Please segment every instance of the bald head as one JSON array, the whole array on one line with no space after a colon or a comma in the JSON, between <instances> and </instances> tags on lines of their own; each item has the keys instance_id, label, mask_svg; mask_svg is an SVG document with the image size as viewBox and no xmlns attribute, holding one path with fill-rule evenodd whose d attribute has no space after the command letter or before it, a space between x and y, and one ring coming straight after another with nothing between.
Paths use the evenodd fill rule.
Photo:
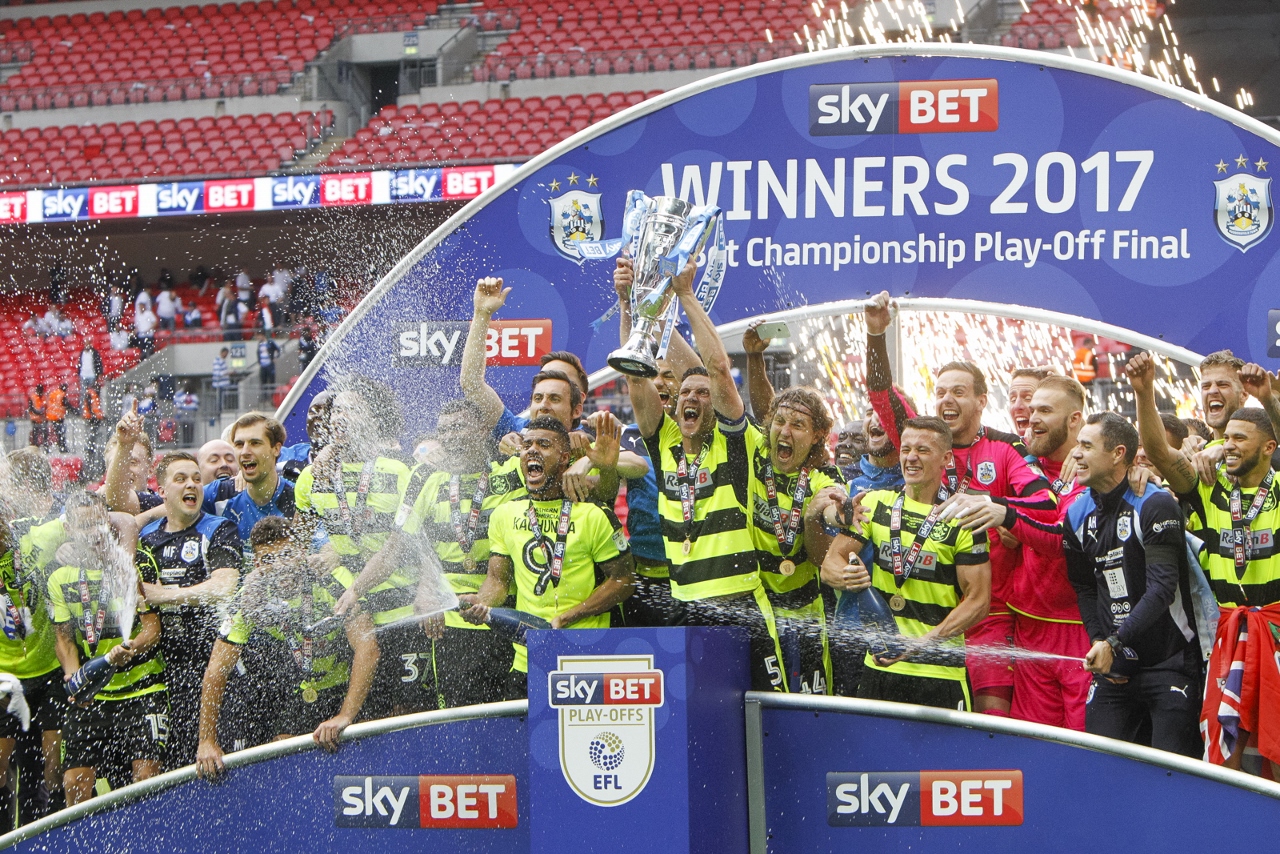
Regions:
<instances>
[{"instance_id":1,"label":"bald head","mask_svg":"<svg viewBox=\"0 0 1280 854\"><path fill-rule=\"evenodd\" d=\"M197 456L202 482L208 484L219 478L234 477L240 472L235 451L231 444L221 439L215 439L206 443L199 449Z\"/></svg>"}]
</instances>

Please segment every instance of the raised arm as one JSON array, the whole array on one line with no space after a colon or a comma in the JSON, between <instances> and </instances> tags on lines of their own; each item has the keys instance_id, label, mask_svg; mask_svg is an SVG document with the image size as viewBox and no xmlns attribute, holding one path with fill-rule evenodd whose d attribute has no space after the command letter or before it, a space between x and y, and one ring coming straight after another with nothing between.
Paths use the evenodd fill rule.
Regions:
<instances>
[{"instance_id":1,"label":"raised arm","mask_svg":"<svg viewBox=\"0 0 1280 854\"><path fill-rule=\"evenodd\" d=\"M1135 394L1139 437L1146 456L1172 489L1179 494L1185 494L1194 490L1199 481L1195 468L1187 458L1169 445L1156 405L1154 384L1155 374L1155 364L1150 354L1144 352L1133 355L1124 369Z\"/></svg>"},{"instance_id":2,"label":"raised arm","mask_svg":"<svg viewBox=\"0 0 1280 854\"><path fill-rule=\"evenodd\" d=\"M496 392L485 380L485 356L487 332L492 315L503 306L511 288L503 288L502 278L487 277L478 280L473 299L473 316L462 356L459 380L464 397L482 410L484 421L483 428L485 432L491 431L497 424L504 409L504 404Z\"/></svg>"},{"instance_id":3,"label":"raised arm","mask_svg":"<svg viewBox=\"0 0 1280 854\"><path fill-rule=\"evenodd\" d=\"M759 335L757 329L764 320L758 319L751 323L743 335L743 345L747 360L747 385L753 413L757 419L763 419L772 405L775 391L768 377L764 357L764 353L772 339L762 339Z\"/></svg>"},{"instance_id":4,"label":"raised arm","mask_svg":"<svg viewBox=\"0 0 1280 854\"><path fill-rule=\"evenodd\" d=\"M871 404L878 417L882 427L886 432L895 448L900 446L900 433L907 419L915 416L894 387L891 365L888 353L886 331L891 322L891 310L892 302L887 291L882 291L870 300L864 310L864 318L868 330L866 358L867 362L866 380Z\"/></svg>"},{"instance_id":5,"label":"raised arm","mask_svg":"<svg viewBox=\"0 0 1280 854\"><path fill-rule=\"evenodd\" d=\"M694 294L693 281L697 266L691 261L673 280L672 286L690 323L696 345L708 372L714 409L719 415L735 422L745 414L745 408L731 374L731 362L714 324Z\"/></svg>"},{"instance_id":6,"label":"raised arm","mask_svg":"<svg viewBox=\"0 0 1280 854\"><path fill-rule=\"evenodd\" d=\"M115 434L116 444L107 469L101 492L110 510L133 514L140 513L139 500L134 490L130 468L133 450L143 430L143 418L138 412L138 403L135 398L130 412L125 414L116 425Z\"/></svg>"},{"instance_id":7,"label":"raised arm","mask_svg":"<svg viewBox=\"0 0 1280 854\"><path fill-rule=\"evenodd\" d=\"M1259 365L1250 362L1240 369L1239 376L1246 392L1258 400L1266 412L1274 430L1280 434L1280 374L1272 375Z\"/></svg>"},{"instance_id":8,"label":"raised arm","mask_svg":"<svg viewBox=\"0 0 1280 854\"><path fill-rule=\"evenodd\" d=\"M660 396L652 380L647 378L627 377L628 392L641 436L645 438L655 435L661 426L665 413Z\"/></svg>"}]
</instances>

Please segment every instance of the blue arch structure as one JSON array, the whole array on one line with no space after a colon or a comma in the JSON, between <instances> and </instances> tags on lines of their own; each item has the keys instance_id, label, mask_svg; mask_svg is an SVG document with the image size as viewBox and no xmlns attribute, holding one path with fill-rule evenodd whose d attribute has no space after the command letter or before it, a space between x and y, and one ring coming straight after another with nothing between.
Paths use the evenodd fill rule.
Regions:
<instances>
[{"instance_id":1,"label":"blue arch structure","mask_svg":"<svg viewBox=\"0 0 1280 854\"><path fill-rule=\"evenodd\" d=\"M1269 183L1280 135L1251 118L1199 95L1111 67L1054 55L974 45L942 44L841 49L726 72L632 107L548 150L459 211L386 276L332 337L281 409L300 433L302 406L333 375L350 369L387 380L412 403L407 414L412 432L430 424L439 402L457 394L456 367L479 275L502 275L515 290L497 319L535 320L551 325L546 349L569 349L582 355L590 372L616 344L616 321L592 325L612 303L611 262L575 260L556 250L551 233L552 201L572 191L595 195L601 238L618 237L624 197L631 188L716 202L724 209L732 259L712 318L721 326L750 316L845 301L887 288L895 296L970 300L1040 309L1104 322L1193 353L1231 347L1238 355L1276 367L1280 238L1271 234L1274 214ZM913 92L988 88L995 108L979 97L977 122L958 130L910 125ZM855 105L860 94L900 107L898 122L872 132L826 134L820 97ZM489 379L515 410L534 369L524 364L489 368ZM1252 234L1230 234L1223 219L1242 196L1256 205ZM400 357L404 332L443 333L436 355L419 345L420 356ZM848 110L842 131L867 131ZM461 329L446 360L444 343Z\"/></svg>"}]
</instances>

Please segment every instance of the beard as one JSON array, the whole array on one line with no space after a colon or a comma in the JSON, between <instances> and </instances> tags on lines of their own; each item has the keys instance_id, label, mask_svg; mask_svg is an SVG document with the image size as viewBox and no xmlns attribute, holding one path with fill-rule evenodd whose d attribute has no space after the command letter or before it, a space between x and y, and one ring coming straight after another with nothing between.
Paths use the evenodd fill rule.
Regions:
<instances>
[{"instance_id":1,"label":"beard","mask_svg":"<svg viewBox=\"0 0 1280 854\"><path fill-rule=\"evenodd\" d=\"M1048 456L1061 447L1068 439L1068 429L1064 422L1052 428L1040 436L1032 435L1028 444L1028 449L1037 456L1044 457Z\"/></svg>"}]
</instances>

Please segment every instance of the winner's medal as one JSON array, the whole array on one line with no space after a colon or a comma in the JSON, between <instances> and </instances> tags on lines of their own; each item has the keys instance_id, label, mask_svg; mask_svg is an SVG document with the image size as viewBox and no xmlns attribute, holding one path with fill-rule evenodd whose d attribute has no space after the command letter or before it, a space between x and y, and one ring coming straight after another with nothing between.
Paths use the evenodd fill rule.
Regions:
<instances>
[{"instance_id":1,"label":"winner's medal","mask_svg":"<svg viewBox=\"0 0 1280 854\"><path fill-rule=\"evenodd\" d=\"M689 555L691 551L691 542L690 538L686 536L683 542L682 549L684 555Z\"/></svg>"},{"instance_id":2,"label":"winner's medal","mask_svg":"<svg viewBox=\"0 0 1280 854\"><path fill-rule=\"evenodd\" d=\"M304 702L310 704L316 702L319 696L317 691L312 685L304 685L301 695Z\"/></svg>"},{"instance_id":3,"label":"winner's medal","mask_svg":"<svg viewBox=\"0 0 1280 854\"><path fill-rule=\"evenodd\" d=\"M899 594L894 594L889 601L890 609L896 612L900 612L905 609L906 602L905 598Z\"/></svg>"},{"instance_id":4,"label":"winner's medal","mask_svg":"<svg viewBox=\"0 0 1280 854\"><path fill-rule=\"evenodd\" d=\"M782 561L779 568L782 575L787 576L792 576L796 569L796 564L791 560L787 559Z\"/></svg>"}]
</instances>

